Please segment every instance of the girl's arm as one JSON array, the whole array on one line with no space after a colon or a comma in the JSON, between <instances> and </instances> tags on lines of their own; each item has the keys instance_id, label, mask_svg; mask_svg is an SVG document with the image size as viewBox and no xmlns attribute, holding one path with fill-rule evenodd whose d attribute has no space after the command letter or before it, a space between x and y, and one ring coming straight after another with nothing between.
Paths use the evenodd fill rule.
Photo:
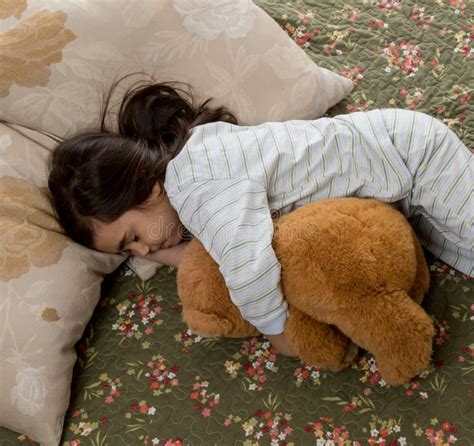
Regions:
<instances>
[{"instance_id":1,"label":"girl's arm","mask_svg":"<svg viewBox=\"0 0 474 446\"><path fill-rule=\"evenodd\" d=\"M178 268L182 260L186 246L191 242L187 241L179 244L170 248L159 250L144 257L153 261ZM267 338L278 351L280 353L289 356L296 356L296 352L288 343L285 335L282 332L281 334L269 335L265 335Z\"/></svg>"},{"instance_id":2,"label":"girl's arm","mask_svg":"<svg viewBox=\"0 0 474 446\"><path fill-rule=\"evenodd\" d=\"M170 202L178 213L181 221L199 240L217 264L228 288L230 297L243 316L273 343L275 348L284 354L294 354L286 341L284 330L288 308L281 289L281 267L272 246L273 224L269 207L267 192L263 184L248 178L223 178L197 181L178 191L168 191Z\"/></svg>"}]
</instances>

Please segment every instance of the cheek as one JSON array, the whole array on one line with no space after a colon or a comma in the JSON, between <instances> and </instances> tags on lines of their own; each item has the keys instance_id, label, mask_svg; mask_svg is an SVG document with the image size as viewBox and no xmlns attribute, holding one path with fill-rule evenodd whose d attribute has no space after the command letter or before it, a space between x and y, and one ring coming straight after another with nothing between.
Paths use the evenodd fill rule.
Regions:
<instances>
[{"instance_id":1,"label":"cheek","mask_svg":"<svg viewBox=\"0 0 474 446\"><path fill-rule=\"evenodd\" d=\"M175 237L175 235L178 230L178 226L175 218L169 218L165 230L165 236L166 238L170 238Z\"/></svg>"},{"instance_id":2,"label":"cheek","mask_svg":"<svg viewBox=\"0 0 474 446\"><path fill-rule=\"evenodd\" d=\"M143 238L151 243L161 242L173 235L176 231L176 226L173 219L168 215L162 215L151 220L144 226L143 231Z\"/></svg>"},{"instance_id":3,"label":"cheek","mask_svg":"<svg viewBox=\"0 0 474 446\"><path fill-rule=\"evenodd\" d=\"M179 227L182 224L179 218L178 212L173 209L175 208L172 208L172 219L175 226L175 227Z\"/></svg>"},{"instance_id":4,"label":"cheek","mask_svg":"<svg viewBox=\"0 0 474 446\"><path fill-rule=\"evenodd\" d=\"M144 230L143 238L150 241L153 243L155 243L163 238L163 224L162 219L158 218L150 222L144 227L143 232Z\"/></svg>"},{"instance_id":5,"label":"cheek","mask_svg":"<svg viewBox=\"0 0 474 446\"><path fill-rule=\"evenodd\" d=\"M171 206L167 206L165 209L161 209L159 213L155 211L154 215L149 218L146 224L144 224L142 228L143 232L143 237L151 243L155 243L163 241L167 239L176 237L176 233L179 231L180 221L177 212Z\"/></svg>"}]
</instances>

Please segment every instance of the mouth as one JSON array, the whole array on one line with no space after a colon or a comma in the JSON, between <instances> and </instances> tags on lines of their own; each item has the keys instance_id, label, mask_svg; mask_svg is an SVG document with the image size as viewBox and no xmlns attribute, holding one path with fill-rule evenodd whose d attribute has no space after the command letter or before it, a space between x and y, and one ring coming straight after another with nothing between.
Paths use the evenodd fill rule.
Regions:
<instances>
[{"instance_id":1,"label":"mouth","mask_svg":"<svg viewBox=\"0 0 474 446\"><path fill-rule=\"evenodd\" d=\"M158 246L154 247L153 246L150 250L150 253L153 253L161 249L161 245Z\"/></svg>"},{"instance_id":2,"label":"mouth","mask_svg":"<svg viewBox=\"0 0 474 446\"><path fill-rule=\"evenodd\" d=\"M163 242L154 249L152 250L155 251L161 250L163 249L167 249L168 247L167 243Z\"/></svg>"}]
</instances>

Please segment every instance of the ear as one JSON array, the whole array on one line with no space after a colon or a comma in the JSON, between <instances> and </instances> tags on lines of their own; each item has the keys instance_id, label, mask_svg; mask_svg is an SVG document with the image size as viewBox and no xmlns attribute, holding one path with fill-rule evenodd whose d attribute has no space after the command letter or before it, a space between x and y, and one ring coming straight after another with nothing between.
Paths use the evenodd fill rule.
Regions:
<instances>
[{"instance_id":1,"label":"ear","mask_svg":"<svg viewBox=\"0 0 474 446\"><path fill-rule=\"evenodd\" d=\"M158 181L157 181L154 186L151 193L151 199L156 202L161 202L163 199L167 194L165 189L163 185L162 187Z\"/></svg>"},{"instance_id":2,"label":"ear","mask_svg":"<svg viewBox=\"0 0 474 446\"><path fill-rule=\"evenodd\" d=\"M165 189L160 186L160 182L158 181L157 180L152 190L152 194L157 196L160 195L160 194L162 190L164 191Z\"/></svg>"}]
</instances>

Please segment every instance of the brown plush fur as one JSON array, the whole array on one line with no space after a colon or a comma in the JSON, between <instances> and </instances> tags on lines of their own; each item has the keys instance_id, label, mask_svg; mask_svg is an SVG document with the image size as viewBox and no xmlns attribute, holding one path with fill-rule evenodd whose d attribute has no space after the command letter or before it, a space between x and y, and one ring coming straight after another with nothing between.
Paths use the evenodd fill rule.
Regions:
<instances>
[{"instance_id":1,"label":"brown plush fur","mask_svg":"<svg viewBox=\"0 0 474 446\"><path fill-rule=\"evenodd\" d=\"M353 361L356 351L354 343L374 354L382 376L388 384L404 384L429 366L434 330L432 320L419 305L429 286L429 271L421 248L411 227L401 213L389 205L375 200L352 198L340 198L320 201L303 206L275 221L272 244L281 266L281 284L283 293L289 304L290 314L284 330L303 362L335 371L341 370ZM183 305L183 320L195 332L210 336L243 337L257 335L258 331L242 318L237 308L232 304L223 278L217 265L196 238L188 246L177 274L178 292Z\"/></svg>"}]
</instances>

